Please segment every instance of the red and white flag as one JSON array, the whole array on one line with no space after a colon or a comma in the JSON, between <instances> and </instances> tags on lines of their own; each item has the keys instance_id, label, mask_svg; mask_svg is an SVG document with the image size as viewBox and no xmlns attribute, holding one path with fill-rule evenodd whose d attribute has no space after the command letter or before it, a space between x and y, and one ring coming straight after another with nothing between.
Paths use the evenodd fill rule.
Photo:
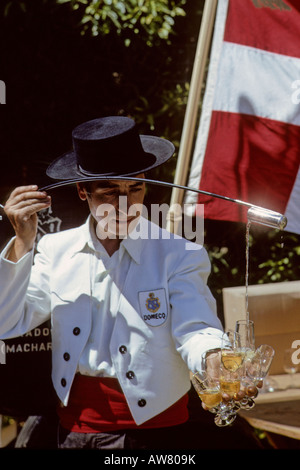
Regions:
<instances>
[{"instance_id":1,"label":"red and white flag","mask_svg":"<svg viewBox=\"0 0 300 470\"><path fill-rule=\"evenodd\" d=\"M219 0L218 4L209 70L201 117L189 179L188 186L240 200L285 214L289 220L286 230L300 234L300 14L300 0ZM204 218L231 221L246 221L246 210L243 206L216 198L188 192L185 203L205 203Z\"/></svg>"}]
</instances>

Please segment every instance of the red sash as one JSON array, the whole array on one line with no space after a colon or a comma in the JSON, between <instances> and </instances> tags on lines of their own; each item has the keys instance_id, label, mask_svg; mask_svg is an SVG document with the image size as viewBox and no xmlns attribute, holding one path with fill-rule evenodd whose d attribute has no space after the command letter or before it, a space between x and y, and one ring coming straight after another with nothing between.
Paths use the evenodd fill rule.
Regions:
<instances>
[{"instance_id":1,"label":"red sash","mask_svg":"<svg viewBox=\"0 0 300 470\"><path fill-rule=\"evenodd\" d=\"M166 410L158 415L139 426L138 427L133 419L124 395L117 380L112 378L101 378L85 376L77 374L74 379L70 394L69 402L67 406L58 407L58 413L62 427L71 431L86 433L107 432L125 429L157 428L176 425L183 423L188 419L188 410L187 408L188 398L187 394Z\"/></svg>"}]
</instances>

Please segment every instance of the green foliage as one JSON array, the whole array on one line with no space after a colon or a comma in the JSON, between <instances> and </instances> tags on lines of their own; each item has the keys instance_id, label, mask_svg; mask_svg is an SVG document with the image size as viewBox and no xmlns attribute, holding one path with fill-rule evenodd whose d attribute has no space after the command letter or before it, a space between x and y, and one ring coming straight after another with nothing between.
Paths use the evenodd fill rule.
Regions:
<instances>
[{"instance_id":1,"label":"green foliage","mask_svg":"<svg viewBox=\"0 0 300 470\"><path fill-rule=\"evenodd\" d=\"M300 280L300 243L299 236L295 234L275 231L271 231L266 234L263 247L257 246L253 247L253 254L257 267L256 271L257 273L255 282L259 284L274 282L283 282L296 280Z\"/></svg>"},{"instance_id":2,"label":"green foliage","mask_svg":"<svg viewBox=\"0 0 300 470\"><path fill-rule=\"evenodd\" d=\"M134 103L133 110L137 120L140 124L145 123L148 125L150 130L156 132L157 128L164 128L164 133L174 144L178 149L180 142L181 129L172 125L174 121L178 119L178 115L184 117L189 91L189 84L185 83L184 85L176 84L171 88L161 90L161 94L159 95L160 105L158 108L153 107L152 102L149 98L140 96L139 101ZM162 125L162 121L164 121L164 126Z\"/></svg>"},{"instance_id":3,"label":"green foliage","mask_svg":"<svg viewBox=\"0 0 300 470\"><path fill-rule=\"evenodd\" d=\"M124 39L125 44L129 46L135 35L140 35L148 46L152 46L158 39L169 41L169 37L173 32L176 17L181 16L185 16L185 11L183 8L187 0L91 0L57 0L60 4L65 3L69 3L74 10L80 10L82 17L81 23L82 27L82 33L90 32L93 36L106 35L115 32Z\"/></svg>"},{"instance_id":4,"label":"green foliage","mask_svg":"<svg viewBox=\"0 0 300 470\"><path fill-rule=\"evenodd\" d=\"M5 18L6 17L11 13L12 9L13 10L21 12L26 13L27 8L26 6L26 2L22 0L16 0L14 1L10 0L5 2L3 2L0 8L1 8L1 11Z\"/></svg>"},{"instance_id":5,"label":"green foliage","mask_svg":"<svg viewBox=\"0 0 300 470\"><path fill-rule=\"evenodd\" d=\"M2 418L2 427L5 427L10 425L14 423L15 420L12 417L3 415Z\"/></svg>"}]
</instances>

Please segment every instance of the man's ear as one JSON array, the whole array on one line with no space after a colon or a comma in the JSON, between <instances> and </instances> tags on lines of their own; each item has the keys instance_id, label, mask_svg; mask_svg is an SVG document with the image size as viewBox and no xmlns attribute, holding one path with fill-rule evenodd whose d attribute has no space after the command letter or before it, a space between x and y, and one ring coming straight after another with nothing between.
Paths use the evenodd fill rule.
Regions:
<instances>
[{"instance_id":1,"label":"man's ear","mask_svg":"<svg viewBox=\"0 0 300 470\"><path fill-rule=\"evenodd\" d=\"M87 199L87 195L86 190L84 183L76 183L77 189L78 194L80 199L83 201L85 201Z\"/></svg>"}]
</instances>

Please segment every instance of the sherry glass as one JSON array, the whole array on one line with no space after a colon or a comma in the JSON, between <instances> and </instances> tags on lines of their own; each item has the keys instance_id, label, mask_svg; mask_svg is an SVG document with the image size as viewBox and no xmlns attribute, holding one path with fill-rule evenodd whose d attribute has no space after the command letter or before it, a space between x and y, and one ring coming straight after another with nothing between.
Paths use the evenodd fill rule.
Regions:
<instances>
[{"instance_id":1,"label":"sherry glass","mask_svg":"<svg viewBox=\"0 0 300 470\"><path fill-rule=\"evenodd\" d=\"M241 409L240 402L236 400L241 388L241 364L239 356L236 361L232 358L228 361L221 360L220 369L220 390L222 394L225 394L230 397L230 400L226 403L227 411L231 420L230 423L233 422L236 417L236 413ZM223 419L224 419L221 413L215 417L215 422L218 426L222 425Z\"/></svg>"},{"instance_id":2,"label":"sherry glass","mask_svg":"<svg viewBox=\"0 0 300 470\"><path fill-rule=\"evenodd\" d=\"M241 380L242 382L242 386L245 388L252 385L247 377L246 368L247 370L247 364L251 359L254 355L255 351L255 345L254 322L251 320L237 320L235 326L235 332L239 334L240 347L244 357L243 366L242 376ZM246 396L240 401L240 405L242 409L248 410L254 407L255 403L253 399Z\"/></svg>"},{"instance_id":3,"label":"sherry glass","mask_svg":"<svg viewBox=\"0 0 300 470\"><path fill-rule=\"evenodd\" d=\"M222 335L221 358L218 373L221 393L230 397L229 401L223 404L223 409L215 416L215 424L219 427L230 424L236 419L236 415L240 408L239 402L235 400L240 390L240 374L243 361L243 355L240 348L240 341L239 334L231 330L230 330Z\"/></svg>"},{"instance_id":4,"label":"sherry glass","mask_svg":"<svg viewBox=\"0 0 300 470\"><path fill-rule=\"evenodd\" d=\"M211 412L217 412L217 407L222 400L222 397L220 389L220 385L218 381L211 377L202 377L197 371L192 378L192 383L198 395L201 400Z\"/></svg>"},{"instance_id":5,"label":"sherry glass","mask_svg":"<svg viewBox=\"0 0 300 470\"><path fill-rule=\"evenodd\" d=\"M212 350L207 352L202 362L202 373L196 372L192 378L192 383L199 397L211 412L215 414L214 422L219 427L229 426L236 418L236 413L238 409L233 401L227 403L222 400L222 395L220 379L221 353L220 351Z\"/></svg>"},{"instance_id":6,"label":"sherry glass","mask_svg":"<svg viewBox=\"0 0 300 470\"><path fill-rule=\"evenodd\" d=\"M284 350L283 365L284 371L289 374L290 378L290 381L289 388L297 388L297 387L294 382L294 375L298 370L298 366L293 360L292 356L295 351L295 349L291 348Z\"/></svg>"},{"instance_id":7,"label":"sherry glass","mask_svg":"<svg viewBox=\"0 0 300 470\"><path fill-rule=\"evenodd\" d=\"M275 352L273 348L269 345L263 344L257 348L252 357L247 360L245 364L245 370L246 376L243 380L243 384L246 386L249 380L251 385L257 386L262 383L264 379L267 375L271 366ZM241 402L241 408L248 410L255 406L255 401L251 398L247 396L247 402L243 400Z\"/></svg>"},{"instance_id":8,"label":"sherry glass","mask_svg":"<svg viewBox=\"0 0 300 470\"><path fill-rule=\"evenodd\" d=\"M247 362L246 369L247 376L255 386L262 382L267 375L270 369L275 353L274 349L269 345L264 344L259 346L256 350L254 355L248 363Z\"/></svg>"},{"instance_id":9,"label":"sherry glass","mask_svg":"<svg viewBox=\"0 0 300 470\"><path fill-rule=\"evenodd\" d=\"M245 359L250 356L251 358L251 356L255 350L255 341L254 326L254 322L251 320L237 320L236 323L235 328L235 332L239 334L241 347L244 353Z\"/></svg>"},{"instance_id":10,"label":"sherry glass","mask_svg":"<svg viewBox=\"0 0 300 470\"><path fill-rule=\"evenodd\" d=\"M222 401L222 396L220 388L220 383L210 378L205 378L197 372L192 376L192 383L198 395L201 400L206 406L211 413L215 414L214 423L219 427L224 427L230 425L235 420L236 416L236 412L232 411L232 407L228 405Z\"/></svg>"},{"instance_id":11,"label":"sherry glass","mask_svg":"<svg viewBox=\"0 0 300 470\"><path fill-rule=\"evenodd\" d=\"M229 332L224 333L222 337L221 356L221 361L224 368L229 371L234 372L242 366L243 360L244 355L241 349L241 339L239 333L232 330L227 331Z\"/></svg>"}]
</instances>

